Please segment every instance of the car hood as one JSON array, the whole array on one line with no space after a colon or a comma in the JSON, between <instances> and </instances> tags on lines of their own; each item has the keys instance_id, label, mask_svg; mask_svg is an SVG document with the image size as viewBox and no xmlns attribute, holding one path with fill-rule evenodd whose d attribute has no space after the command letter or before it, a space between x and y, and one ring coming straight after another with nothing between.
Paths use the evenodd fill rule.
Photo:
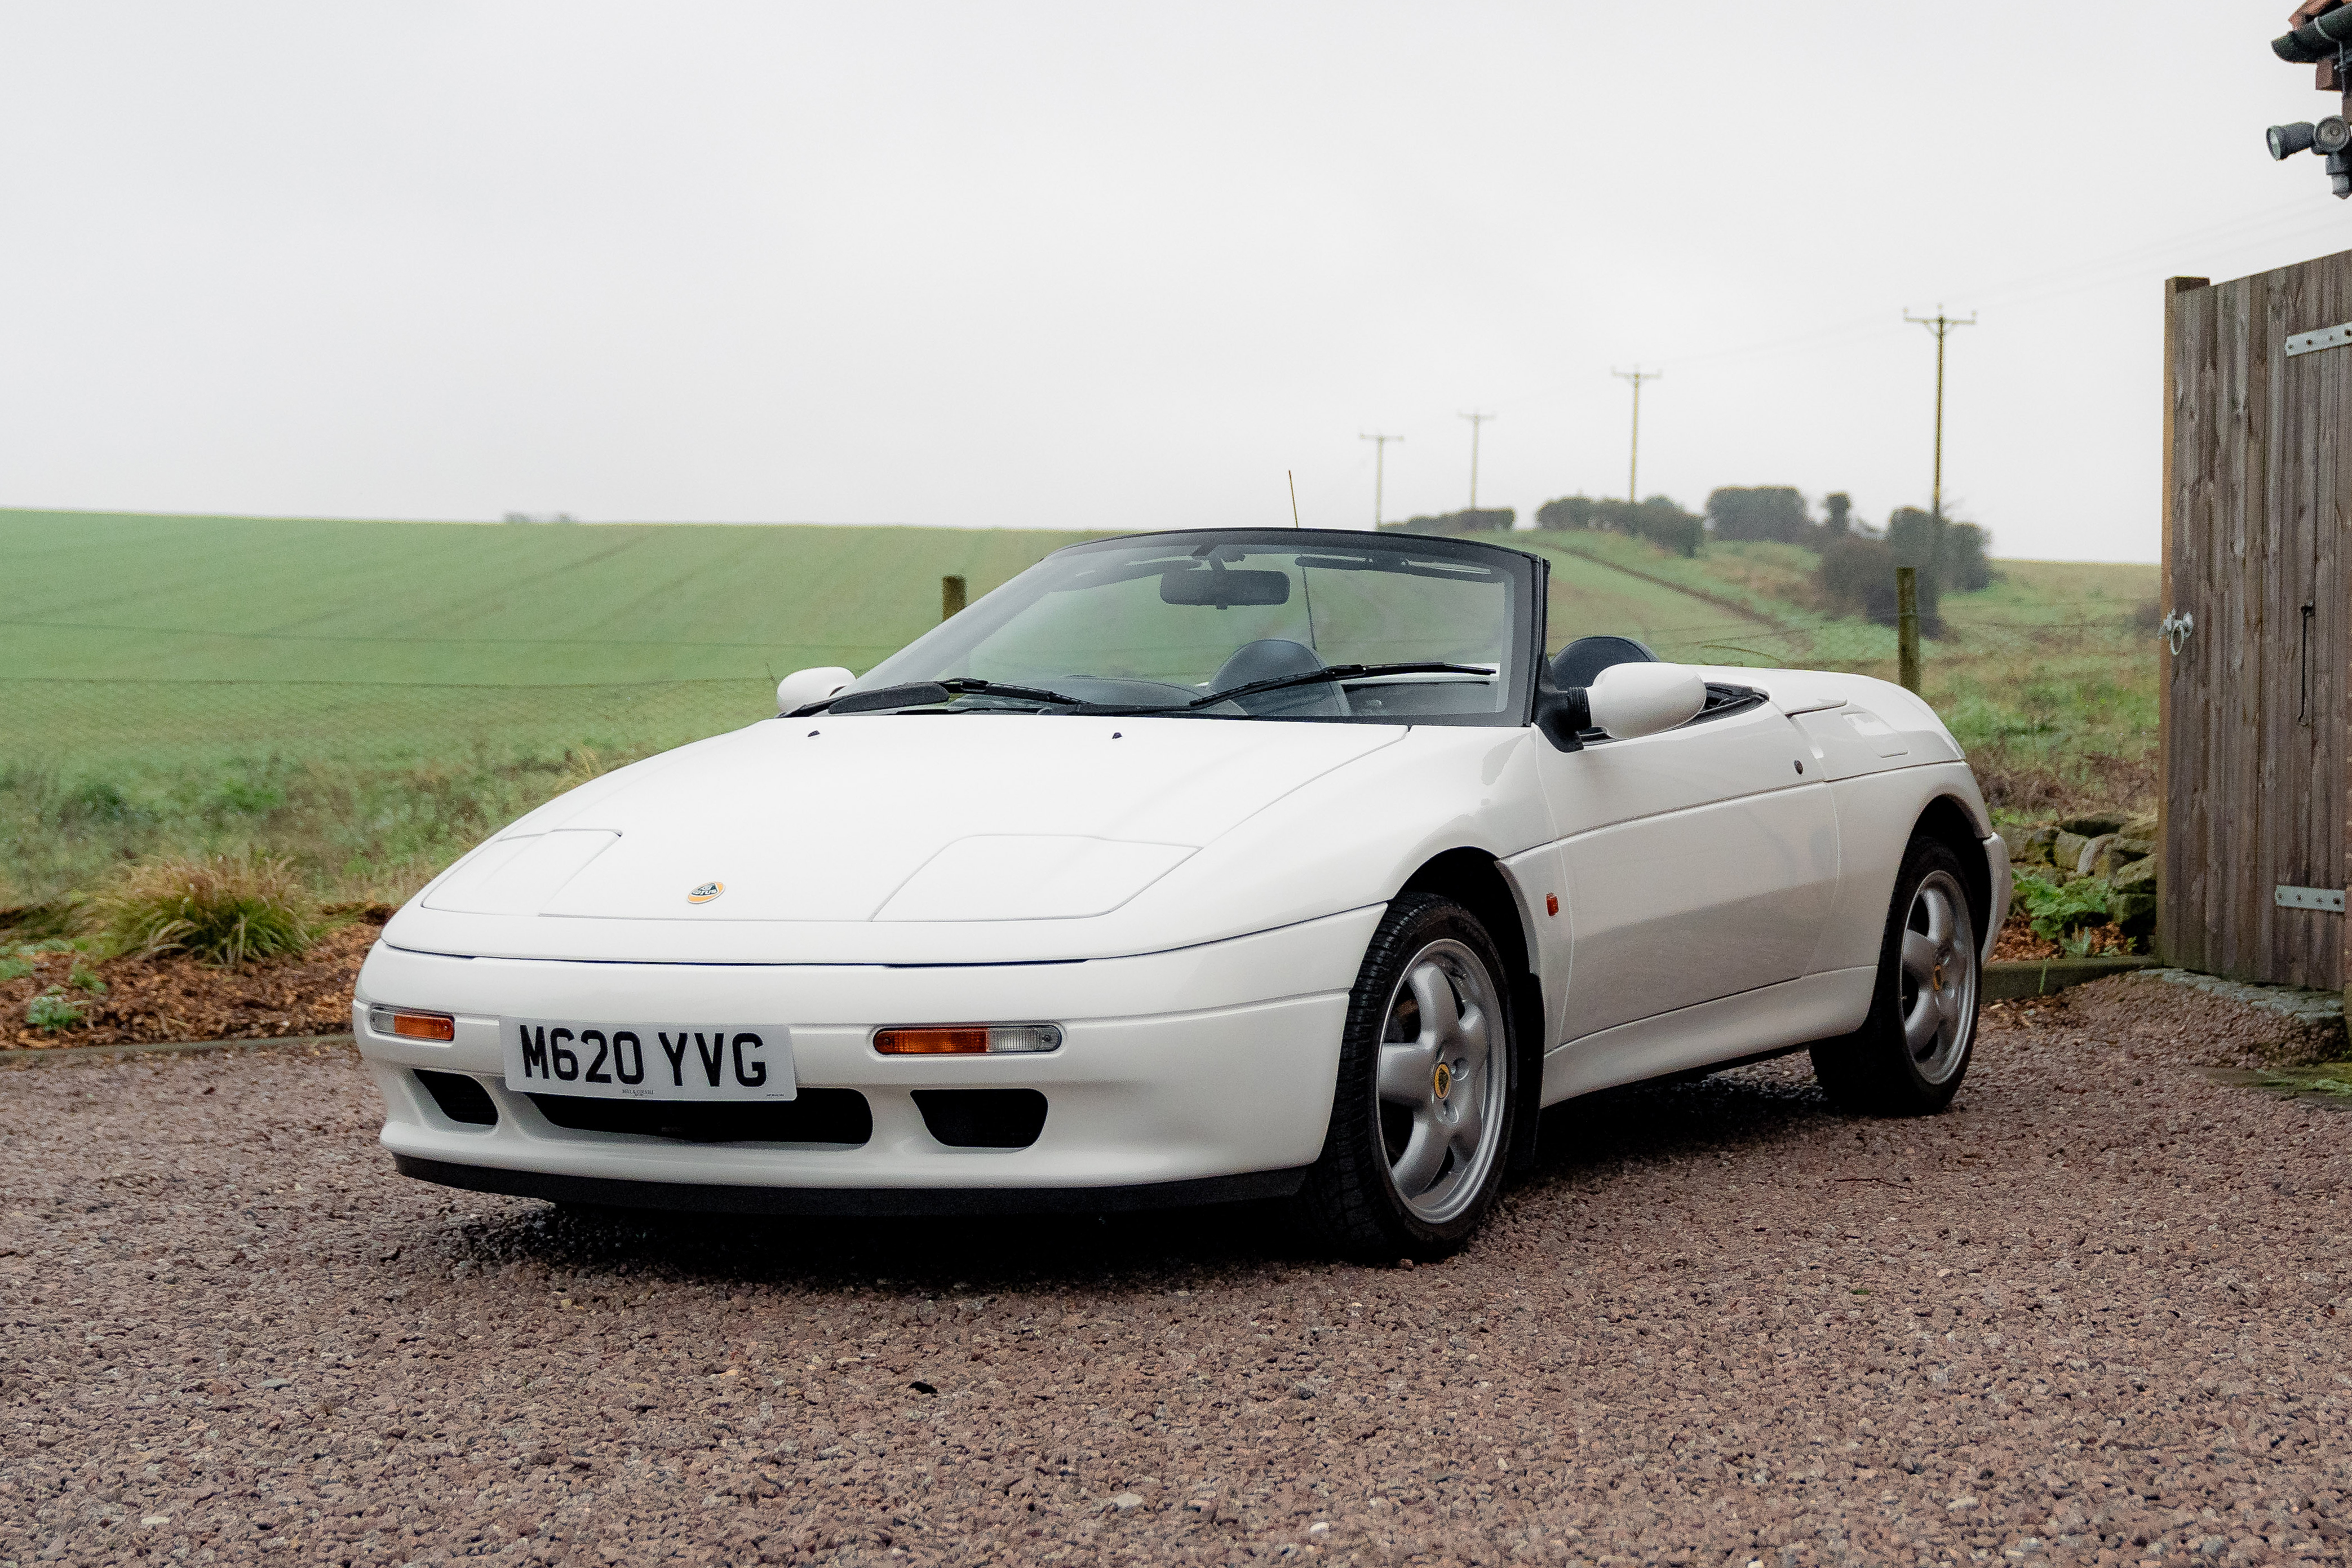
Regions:
<instances>
[{"instance_id":1,"label":"car hood","mask_svg":"<svg viewBox=\"0 0 2352 1568\"><path fill-rule=\"evenodd\" d=\"M780 929L781 942L753 939L749 947L787 962L793 925L928 927L1084 920L1115 910L1201 849L1288 793L1399 741L1402 726L962 714L873 715L763 722L623 769L546 805L486 843L430 885L386 929L394 946L512 956L566 957L745 952L745 925ZM609 929L615 921L636 929L640 941Z\"/></svg>"}]
</instances>

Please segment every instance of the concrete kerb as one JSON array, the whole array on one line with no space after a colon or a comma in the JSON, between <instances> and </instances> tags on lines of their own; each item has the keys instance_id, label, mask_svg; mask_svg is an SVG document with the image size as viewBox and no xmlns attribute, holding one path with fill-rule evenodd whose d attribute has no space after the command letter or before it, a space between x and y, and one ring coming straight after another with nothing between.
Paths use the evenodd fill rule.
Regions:
<instances>
[{"instance_id":1,"label":"concrete kerb","mask_svg":"<svg viewBox=\"0 0 2352 1568\"><path fill-rule=\"evenodd\" d=\"M351 1046L355 1040L350 1033L317 1036L215 1041L125 1044L65 1047L0 1048L0 1066L29 1065L36 1062L81 1060L136 1054L181 1054L223 1050L279 1047Z\"/></svg>"},{"instance_id":2,"label":"concrete kerb","mask_svg":"<svg viewBox=\"0 0 2352 1568\"><path fill-rule=\"evenodd\" d=\"M1994 961L1984 965L1980 994L1984 1001L2014 1000L2049 994L2067 987L2115 974L2153 969L2158 961L2146 956L2114 955L2098 957Z\"/></svg>"},{"instance_id":3,"label":"concrete kerb","mask_svg":"<svg viewBox=\"0 0 2352 1568\"><path fill-rule=\"evenodd\" d=\"M1981 994L1986 1001L2028 999L2114 973L2142 973L2156 980L2197 990L2324 1029L2346 1026L2346 994L2289 985L2245 983L2161 964L2156 958L2118 956L2105 958L2001 962L1987 964Z\"/></svg>"},{"instance_id":4,"label":"concrete kerb","mask_svg":"<svg viewBox=\"0 0 2352 1568\"><path fill-rule=\"evenodd\" d=\"M2345 1015L2345 996L2343 993L2283 985L2240 983L2175 967L2154 970L2156 977L2306 1023L2320 1024L2341 1023Z\"/></svg>"}]
</instances>

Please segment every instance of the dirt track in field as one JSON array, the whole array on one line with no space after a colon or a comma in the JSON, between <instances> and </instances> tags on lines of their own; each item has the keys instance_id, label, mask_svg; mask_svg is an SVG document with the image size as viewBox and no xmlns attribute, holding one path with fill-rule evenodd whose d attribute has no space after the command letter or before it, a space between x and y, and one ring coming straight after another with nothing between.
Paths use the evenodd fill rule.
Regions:
<instances>
[{"instance_id":1,"label":"dirt track in field","mask_svg":"<svg viewBox=\"0 0 2352 1568\"><path fill-rule=\"evenodd\" d=\"M376 1098L350 1056L263 1053L34 1066L0 1074L0 1563L605 1563L1401 1562L2341 1562L2352 1532L2352 1112L2210 1082L2192 1064L2246 1058L2286 1026L2203 994L2134 977L1993 1017L1955 1110L1920 1123L1853 1122L1830 1113L1794 1060L1571 1109L1547 1122L1545 1161L1461 1259L1415 1270L1326 1265L1255 1215L865 1226L581 1221L532 1202L456 1194L398 1179L374 1143Z\"/></svg>"}]
</instances>

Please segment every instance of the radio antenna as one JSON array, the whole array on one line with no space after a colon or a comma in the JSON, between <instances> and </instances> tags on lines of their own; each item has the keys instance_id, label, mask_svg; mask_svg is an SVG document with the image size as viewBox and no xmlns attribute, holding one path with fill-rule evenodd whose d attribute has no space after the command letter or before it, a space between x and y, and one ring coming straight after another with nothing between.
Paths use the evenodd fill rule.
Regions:
<instances>
[{"instance_id":1,"label":"radio antenna","mask_svg":"<svg viewBox=\"0 0 2352 1568\"><path fill-rule=\"evenodd\" d=\"M1307 645L1311 649L1316 646L1311 591L1304 558L1297 558L1297 562L1307 621ZM1295 471L1286 470L1294 513L1294 529L1304 529L1300 521L1296 494Z\"/></svg>"}]
</instances>

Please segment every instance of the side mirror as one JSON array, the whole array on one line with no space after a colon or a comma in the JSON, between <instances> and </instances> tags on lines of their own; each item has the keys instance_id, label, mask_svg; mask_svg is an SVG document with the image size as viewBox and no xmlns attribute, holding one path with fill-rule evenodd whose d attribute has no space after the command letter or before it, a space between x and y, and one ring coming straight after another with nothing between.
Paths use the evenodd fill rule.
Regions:
<instances>
[{"instance_id":1,"label":"side mirror","mask_svg":"<svg viewBox=\"0 0 2352 1568\"><path fill-rule=\"evenodd\" d=\"M1631 739L1664 731L1687 722L1704 710L1706 699L1706 683L1698 671L1686 666L1661 663L1629 663L1611 666L1601 671L1586 692L1591 723L1616 739Z\"/></svg>"},{"instance_id":2,"label":"side mirror","mask_svg":"<svg viewBox=\"0 0 2352 1568\"><path fill-rule=\"evenodd\" d=\"M819 667L795 671L780 681L776 689L779 716L789 715L798 708L835 696L856 679L852 670L841 667Z\"/></svg>"},{"instance_id":3,"label":"side mirror","mask_svg":"<svg viewBox=\"0 0 2352 1568\"><path fill-rule=\"evenodd\" d=\"M1535 718L1536 726L1557 750L1569 753L1582 749L1581 731L1592 726L1587 689L1581 688L1559 688L1550 683L1548 667L1538 683Z\"/></svg>"}]
</instances>

